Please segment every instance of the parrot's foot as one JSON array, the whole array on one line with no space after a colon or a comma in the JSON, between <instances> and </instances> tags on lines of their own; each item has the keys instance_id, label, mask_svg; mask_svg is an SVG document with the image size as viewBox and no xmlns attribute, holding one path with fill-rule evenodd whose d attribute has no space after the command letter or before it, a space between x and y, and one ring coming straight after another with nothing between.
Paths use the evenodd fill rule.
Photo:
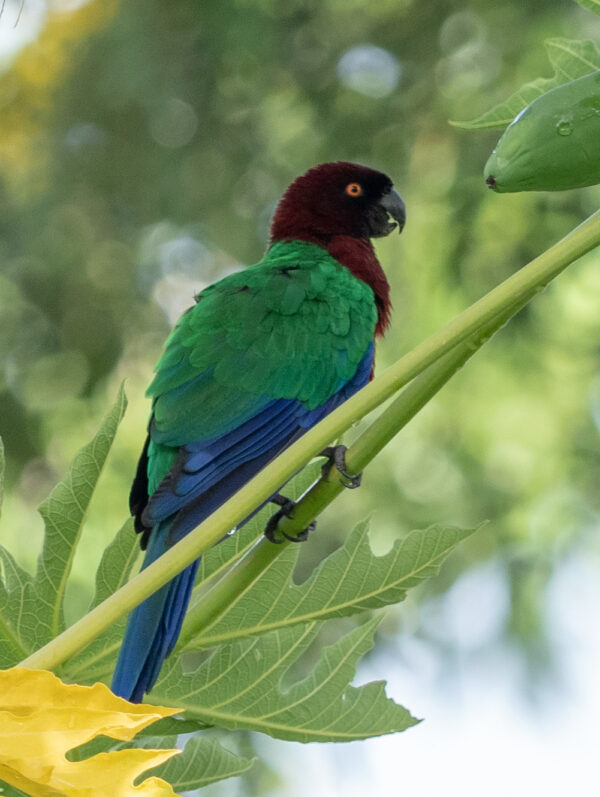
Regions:
<instances>
[{"instance_id":1,"label":"parrot's foot","mask_svg":"<svg viewBox=\"0 0 600 797\"><path fill-rule=\"evenodd\" d=\"M278 530L278 525L281 518L286 517L291 518L293 510L296 505L294 501L278 493L270 499L270 503L274 503L282 507L267 522L264 532L265 537L271 542L276 544L280 544L284 542L284 538L292 542L298 543L307 540L309 533L316 528L316 521L313 520L310 524L297 535L289 535L281 529L279 532L284 537L279 539L275 536Z\"/></svg>"},{"instance_id":2,"label":"parrot's foot","mask_svg":"<svg viewBox=\"0 0 600 797\"><path fill-rule=\"evenodd\" d=\"M347 471L345 459L345 455L347 448L344 445L330 446L324 449L319 455L324 456L328 459L322 469L323 478L327 478L329 472L334 465L344 479L339 480L347 489L354 489L360 487L362 480L362 472L357 474L352 474Z\"/></svg>"}]
</instances>

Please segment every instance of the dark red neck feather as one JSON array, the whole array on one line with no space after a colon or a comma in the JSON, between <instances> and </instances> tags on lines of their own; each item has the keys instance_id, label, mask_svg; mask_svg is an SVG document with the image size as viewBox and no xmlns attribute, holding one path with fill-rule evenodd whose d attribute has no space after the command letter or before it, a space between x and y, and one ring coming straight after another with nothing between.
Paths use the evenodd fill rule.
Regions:
<instances>
[{"instance_id":1,"label":"dark red neck feather","mask_svg":"<svg viewBox=\"0 0 600 797\"><path fill-rule=\"evenodd\" d=\"M332 237L324 248L339 262L348 268L353 274L371 287L375 295L375 299L378 312L378 320L375 332L376 336L383 336L389 323L391 310L390 287L384 272L376 256L372 245L369 240L340 235Z\"/></svg>"}]
</instances>

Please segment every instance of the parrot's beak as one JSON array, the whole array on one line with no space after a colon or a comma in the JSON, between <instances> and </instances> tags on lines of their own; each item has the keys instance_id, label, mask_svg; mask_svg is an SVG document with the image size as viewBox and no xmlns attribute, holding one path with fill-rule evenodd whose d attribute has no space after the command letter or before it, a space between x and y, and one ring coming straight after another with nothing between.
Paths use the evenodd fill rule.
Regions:
<instances>
[{"instance_id":1,"label":"parrot's beak","mask_svg":"<svg viewBox=\"0 0 600 797\"><path fill-rule=\"evenodd\" d=\"M368 211L367 218L369 237L383 237L389 235L397 226L401 234L406 221L406 207L404 202L400 196L394 189L390 188L372 208ZM394 221L390 221L390 215Z\"/></svg>"},{"instance_id":2,"label":"parrot's beak","mask_svg":"<svg viewBox=\"0 0 600 797\"><path fill-rule=\"evenodd\" d=\"M406 221L406 207L404 201L394 189L390 189L382 198L379 203L396 222L400 233L402 232ZM393 225L392 229L394 229L396 225Z\"/></svg>"}]
</instances>

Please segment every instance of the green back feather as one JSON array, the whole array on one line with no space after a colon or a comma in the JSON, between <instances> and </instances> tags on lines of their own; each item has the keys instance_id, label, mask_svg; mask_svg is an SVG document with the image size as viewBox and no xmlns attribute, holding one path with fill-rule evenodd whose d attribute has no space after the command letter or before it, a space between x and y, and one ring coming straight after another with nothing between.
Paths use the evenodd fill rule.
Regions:
<instances>
[{"instance_id":1,"label":"green back feather","mask_svg":"<svg viewBox=\"0 0 600 797\"><path fill-rule=\"evenodd\" d=\"M224 434L254 415L273 398L297 399L310 410L325 402L343 383L351 378L374 335L377 313L372 290L319 246L294 241L275 243L259 263L211 285L199 294L196 305L183 315L169 337L148 393L154 400L155 429L152 436L155 442L175 446Z\"/></svg>"}]
</instances>

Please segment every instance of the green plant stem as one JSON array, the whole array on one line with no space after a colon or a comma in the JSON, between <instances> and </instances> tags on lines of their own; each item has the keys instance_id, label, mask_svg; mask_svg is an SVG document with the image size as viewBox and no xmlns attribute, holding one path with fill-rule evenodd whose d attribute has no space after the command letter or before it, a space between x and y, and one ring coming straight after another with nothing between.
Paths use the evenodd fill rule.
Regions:
<instances>
[{"instance_id":1,"label":"green plant stem","mask_svg":"<svg viewBox=\"0 0 600 797\"><path fill-rule=\"evenodd\" d=\"M600 210L563 239L470 307L399 360L376 379L315 426L240 490L215 513L151 565L141 572L109 598L49 643L25 659L20 666L52 669L63 662L94 639L118 619L175 576L267 499L301 467L354 423L386 400L394 393L448 352L511 308L515 312L570 264L600 243Z\"/></svg>"}]
</instances>

